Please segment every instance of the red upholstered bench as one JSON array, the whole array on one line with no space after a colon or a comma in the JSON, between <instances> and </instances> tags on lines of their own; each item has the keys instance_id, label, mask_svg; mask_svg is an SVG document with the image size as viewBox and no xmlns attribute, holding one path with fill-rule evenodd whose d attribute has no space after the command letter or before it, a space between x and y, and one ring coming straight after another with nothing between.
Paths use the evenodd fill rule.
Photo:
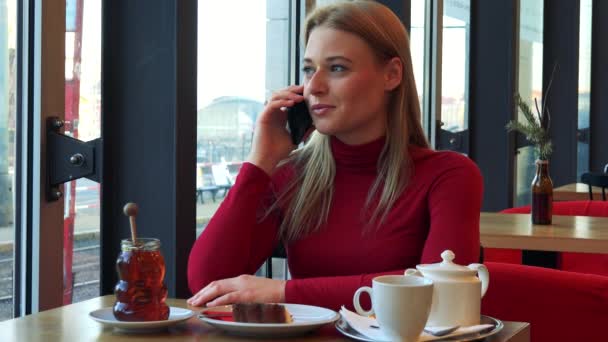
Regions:
<instances>
[{"instance_id":1,"label":"red upholstered bench","mask_svg":"<svg viewBox=\"0 0 608 342\"><path fill-rule=\"evenodd\" d=\"M608 254L601 254L564 252L559 254L558 269L569 271L602 275L608 276ZM608 201L563 201L563 202L553 202L553 215L608 217ZM521 264L522 256L521 250L509 249L504 249L484 248L484 261L491 261L517 264ZM522 207L512 208L501 211L501 213L530 213L530 206L524 206Z\"/></svg>"},{"instance_id":2,"label":"red upholstered bench","mask_svg":"<svg viewBox=\"0 0 608 342\"><path fill-rule=\"evenodd\" d=\"M527 322L531 324L531 341L537 342L552 341L603 341L607 338L603 328L608 321L608 277L596 275L586 274L522 265L488 262L486 264L490 274L490 281L488 290L482 301L482 314L503 320Z\"/></svg>"}]
</instances>

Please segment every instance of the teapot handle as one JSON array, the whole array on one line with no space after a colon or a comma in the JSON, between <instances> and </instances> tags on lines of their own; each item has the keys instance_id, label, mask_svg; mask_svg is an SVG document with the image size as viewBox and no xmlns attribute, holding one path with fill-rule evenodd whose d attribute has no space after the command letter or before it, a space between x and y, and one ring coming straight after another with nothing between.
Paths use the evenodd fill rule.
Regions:
<instances>
[{"instance_id":1,"label":"teapot handle","mask_svg":"<svg viewBox=\"0 0 608 342\"><path fill-rule=\"evenodd\" d=\"M474 263L467 266L471 269L476 270L478 274L478 276L481 282L481 296L482 298L485 294L488 288L489 284L489 273L486 266L482 264L476 263Z\"/></svg>"},{"instance_id":2,"label":"teapot handle","mask_svg":"<svg viewBox=\"0 0 608 342\"><path fill-rule=\"evenodd\" d=\"M411 268L409 268L405 270L404 275L407 276L416 276L423 277L421 273L417 269Z\"/></svg>"}]
</instances>

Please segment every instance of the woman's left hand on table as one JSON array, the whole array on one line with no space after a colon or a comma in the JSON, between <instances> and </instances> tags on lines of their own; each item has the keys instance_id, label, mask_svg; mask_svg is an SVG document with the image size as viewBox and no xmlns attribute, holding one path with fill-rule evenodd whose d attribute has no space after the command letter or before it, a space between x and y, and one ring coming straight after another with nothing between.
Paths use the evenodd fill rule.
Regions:
<instances>
[{"instance_id":1,"label":"woman's left hand on table","mask_svg":"<svg viewBox=\"0 0 608 342\"><path fill-rule=\"evenodd\" d=\"M192 297L187 300L188 304L194 306L201 306L205 305L209 307L246 302L271 303L277 303L284 302L285 298L285 280L277 280L247 275L240 276L211 282Z\"/></svg>"}]
</instances>

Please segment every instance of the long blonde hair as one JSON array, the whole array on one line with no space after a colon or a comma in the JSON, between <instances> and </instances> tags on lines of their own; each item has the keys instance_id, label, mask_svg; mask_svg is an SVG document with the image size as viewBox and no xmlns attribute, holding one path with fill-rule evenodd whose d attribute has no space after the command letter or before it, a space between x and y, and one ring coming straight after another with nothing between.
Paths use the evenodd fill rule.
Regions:
<instances>
[{"instance_id":1,"label":"long blonde hair","mask_svg":"<svg viewBox=\"0 0 608 342\"><path fill-rule=\"evenodd\" d=\"M321 7L313 11L307 18L303 37L306 45L313 29L322 26L355 34L369 45L379 61L387 61L394 57L400 57L403 67L401 84L393 90L388 104L387 129L384 146L377 163L378 174L368 194L365 204L364 213L368 213L370 209L374 209L368 223L382 223L392 207L405 188L410 174L410 163L408 149L408 144L429 147L420 123L420 111L417 92L414 79L407 31L397 16L385 6L373 1L353 1ZM335 164L330 145L330 137L315 131L303 147L295 151L283 162L292 164L296 171L295 176L278 197L269 212L284 204L283 220L279 232L280 238L285 241L292 241L317 230L327 221L333 196L333 185L335 174ZM370 208L376 200L378 204L375 208Z\"/></svg>"}]
</instances>

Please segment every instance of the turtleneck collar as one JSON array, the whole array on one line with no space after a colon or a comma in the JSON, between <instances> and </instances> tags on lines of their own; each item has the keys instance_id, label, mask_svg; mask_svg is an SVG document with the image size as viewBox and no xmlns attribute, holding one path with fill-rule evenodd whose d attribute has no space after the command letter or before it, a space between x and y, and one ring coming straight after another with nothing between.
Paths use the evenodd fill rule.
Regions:
<instances>
[{"instance_id":1,"label":"turtleneck collar","mask_svg":"<svg viewBox=\"0 0 608 342\"><path fill-rule=\"evenodd\" d=\"M332 153L336 164L336 168L352 171L365 172L377 172L377 162L385 143L385 136L381 137L371 142L359 145L349 145L344 143L337 138L333 136L330 139Z\"/></svg>"}]
</instances>

